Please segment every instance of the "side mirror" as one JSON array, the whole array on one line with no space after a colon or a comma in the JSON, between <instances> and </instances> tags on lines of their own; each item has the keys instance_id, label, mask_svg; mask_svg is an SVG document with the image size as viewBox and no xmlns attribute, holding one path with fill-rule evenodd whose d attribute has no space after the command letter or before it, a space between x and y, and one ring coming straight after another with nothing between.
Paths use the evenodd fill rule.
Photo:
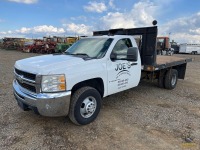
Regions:
<instances>
[{"instance_id":1,"label":"side mirror","mask_svg":"<svg viewBox=\"0 0 200 150\"><path fill-rule=\"evenodd\" d=\"M117 57L116 53L111 53L110 58L113 62L115 59L116 61Z\"/></svg>"},{"instance_id":2,"label":"side mirror","mask_svg":"<svg viewBox=\"0 0 200 150\"><path fill-rule=\"evenodd\" d=\"M127 60L130 61L137 61L138 59L138 49L135 47L130 47L129 49L128 47L127 56Z\"/></svg>"}]
</instances>

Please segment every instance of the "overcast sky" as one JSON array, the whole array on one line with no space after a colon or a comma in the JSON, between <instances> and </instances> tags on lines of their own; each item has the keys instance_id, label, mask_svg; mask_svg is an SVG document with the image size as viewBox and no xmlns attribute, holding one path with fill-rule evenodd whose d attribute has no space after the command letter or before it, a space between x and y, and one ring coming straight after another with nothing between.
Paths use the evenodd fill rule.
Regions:
<instances>
[{"instance_id":1,"label":"overcast sky","mask_svg":"<svg viewBox=\"0 0 200 150\"><path fill-rule=\"evenodd\" d=\"M152 22L155 18L158 22L159 36L168 36L170 32L170 38L180 43L186 42L189 43L200 43L200 0L195 0L191 1L187 0L0 0L0 38L5 37L16 37L39 38L51 35L63 36L74 35L91 35L93 30L103 30L113 28L130 28L137 27L152 26Z\"/></svg>"}]
</instances>

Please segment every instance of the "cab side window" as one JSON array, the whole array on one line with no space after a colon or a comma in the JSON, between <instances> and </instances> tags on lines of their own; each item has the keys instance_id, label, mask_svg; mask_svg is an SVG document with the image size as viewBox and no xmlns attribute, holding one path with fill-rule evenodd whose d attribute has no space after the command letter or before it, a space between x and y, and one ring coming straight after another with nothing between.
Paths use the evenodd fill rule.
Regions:
<instances>
[{"instance_id":1,"label":"cab side window","mask_svg":"<svg viewBox=\"0 0 200 150\"><path fill-rule=\"evenodd\" d=\"M121 59L126 60L127 58L127 52L129 47L132 47L132 44L130 39L126 38L124 39L122 39L117 42L113 49L112 54L113 54L115 55L117 59Z\"/></svg>"}]
</instances>

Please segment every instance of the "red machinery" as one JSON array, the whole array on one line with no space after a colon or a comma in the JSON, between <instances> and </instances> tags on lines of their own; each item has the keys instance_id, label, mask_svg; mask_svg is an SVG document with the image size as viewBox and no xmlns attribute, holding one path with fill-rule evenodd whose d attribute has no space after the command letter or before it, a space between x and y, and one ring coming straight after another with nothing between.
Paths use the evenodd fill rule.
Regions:
<instances>
[{"instance_id":1,"label":"red machinery","mask_svg":"<svg viewBox=\"0 0 200 150\"><path fill-rule=\"evenodd\" d=\"M46 42L42 40L33 40L35 41L30 41L25 43L24 45L23 52L27 52L40 53L44 54L46 53L51 54L49 53L54 53L56 45L56 43L55 42L51 42L47 41Z\"/></svg>"}]
</instances>

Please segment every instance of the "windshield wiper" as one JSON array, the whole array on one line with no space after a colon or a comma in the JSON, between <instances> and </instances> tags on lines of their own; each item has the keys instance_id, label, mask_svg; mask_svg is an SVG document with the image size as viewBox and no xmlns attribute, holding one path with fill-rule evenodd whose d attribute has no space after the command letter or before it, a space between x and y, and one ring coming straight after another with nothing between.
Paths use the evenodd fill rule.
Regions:
<instances>
[{"instance_id":1,"label":"windshield wiper","mask_svg":"<svg viewBox=\"0 0 200 150\"><path fill-rule=\"evenodd\" d=\"M77 53L72 55L81 55L89 57L89 55L84 53Z\"/></svg>"},{"instance_id":2,"label":"windshield wiper","mask_svg":"<svg viewBox=\"0 0 200 150\"><path fill-rule=\"evenodd\" d=\"M62 53L69 55L74 55L72 54L67 51L66 51Z\"/></svg>"},{"instance_id":3,"label":"windshield wiper","mask_svg":"<svg viewBox=\"0 0 200 150\"><path fill-rule=\"evenodd\" d=\"M86 56L87 58L91 58L88 54L84 53L76 53L74 54L66 51L65 54L68 55L74 55L79 56L77 55L82 56Z\"/></svg>"},{"instance_id":4,"label":"windshield wiper","mask_svg":"<svg viewBox=\"0 0 200 150\"><path fill-rule=\"evenodd\" d=\"M74 54L67 51L66 50L65 54L70 55L83 55L88 57L90 56L85 53L76 53Z\"/></svg>"}]
</instances>

